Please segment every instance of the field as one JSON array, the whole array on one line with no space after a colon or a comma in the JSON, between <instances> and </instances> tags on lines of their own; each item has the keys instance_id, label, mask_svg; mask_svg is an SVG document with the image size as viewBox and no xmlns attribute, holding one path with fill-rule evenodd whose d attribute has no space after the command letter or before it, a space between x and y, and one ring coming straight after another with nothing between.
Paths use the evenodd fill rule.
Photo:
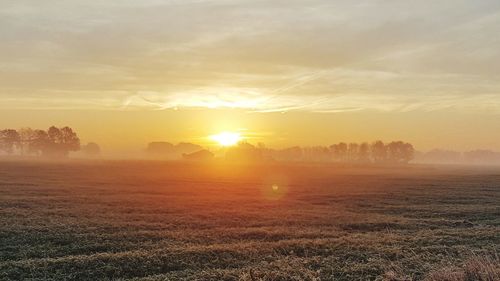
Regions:
<instances>
[{"instance_id":1,"label":"field","mask_svg":"<svg viewBox=\"0 0 500 281\"><path fill-rule=\"evenodd\" d=\"M494 280L499 277L500 231L500 169L485 169L461 167L352 167L336 165L277 164L257 165L198 164L177 162L97 161L58 163L0 162L0 280Z\"/></svg>"}]
</instances>

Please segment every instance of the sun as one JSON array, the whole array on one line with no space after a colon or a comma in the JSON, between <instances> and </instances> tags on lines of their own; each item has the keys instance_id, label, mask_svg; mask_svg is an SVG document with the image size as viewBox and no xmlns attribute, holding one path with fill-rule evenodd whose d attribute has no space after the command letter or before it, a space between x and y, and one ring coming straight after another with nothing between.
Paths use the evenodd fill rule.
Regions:
<instances>
[{"instance_id":1,"label":"sun","mask_svg":"<svg viewBox=\"0 0 500 281\"><path fill-rule=\"evenodd\" d=\"M221 132L221 133L213 135L210 136L210 139L216 142L222 146L231 146L235 145L240 141L242 140L242 136L238 133L230 132Z\"/></svg>"}]
</instances>

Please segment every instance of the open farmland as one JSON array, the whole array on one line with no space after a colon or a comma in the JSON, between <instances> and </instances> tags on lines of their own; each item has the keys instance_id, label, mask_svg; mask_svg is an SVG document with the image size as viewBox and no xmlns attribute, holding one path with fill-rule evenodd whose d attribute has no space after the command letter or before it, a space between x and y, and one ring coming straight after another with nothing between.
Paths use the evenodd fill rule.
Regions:
<instances>
[{"instance_id":1,"label":"open farmland","mask_svg":"<svg viewBox=\"0 0 500 281\"><path fill-rule=\"evenodd\" d=\"M500 250L500 169L411 167L400 168L350 167L334 165L242 165L123 161L39 163L0 162L0 280L424 280L435 280L442 270L450 271L448 277L461 272L468 261L481 261L490 266L488 275L494 279Z\"/></svg>"}]
</instances>

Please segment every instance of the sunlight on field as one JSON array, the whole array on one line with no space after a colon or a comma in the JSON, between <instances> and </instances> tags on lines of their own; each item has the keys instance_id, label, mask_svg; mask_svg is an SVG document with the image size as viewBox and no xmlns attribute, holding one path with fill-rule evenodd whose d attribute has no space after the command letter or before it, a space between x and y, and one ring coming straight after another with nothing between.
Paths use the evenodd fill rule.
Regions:
<instances>
[{"instance_id":1,"label":"sunlight on field","mask_svg":"<svg viewBox=\"0 0 500 281\"><path fill-rule=\"evenodd\" d=\"M491 270L490 276L496 277L495 256L500 250L498 206L500 199L498 184L500 172L479 175L410 168L396 169L358 168L324 165L243 165L142 162L122 162L20 163L0 163L0 246L0 280L132 280L136 281L169 280L334 280L440 280L443 265L453 266L457 274L468 274L469 267L460 268L463 264Z\"/></svg>"}]
</instances>

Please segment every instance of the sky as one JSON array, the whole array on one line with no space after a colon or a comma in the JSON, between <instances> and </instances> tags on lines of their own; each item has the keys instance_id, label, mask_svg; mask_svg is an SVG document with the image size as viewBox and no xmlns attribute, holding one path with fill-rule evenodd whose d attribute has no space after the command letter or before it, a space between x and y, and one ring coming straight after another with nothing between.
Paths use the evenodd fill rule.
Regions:
<instances>
[{"instance_id":1,"label":"sky","mask_svg":"<svg viewBox=\"0 0 500 281\"><path fill-rule=\"evenodd\" d=\"M78 131L83 141L95 141L111 149L132 150L158 140L205 142L207 135L225 130L242 132L251 142L262 142L278 147L293 145L323 145L341 141L403 140L411 142L419 149L446 148L461 150L477 148L500 149L500 1L496 0L383 0L346 1L332 0L141 0L100 1L66 0L0 0L0 127L41 127L69 125Z\"/></svg>"}]
</instances>

